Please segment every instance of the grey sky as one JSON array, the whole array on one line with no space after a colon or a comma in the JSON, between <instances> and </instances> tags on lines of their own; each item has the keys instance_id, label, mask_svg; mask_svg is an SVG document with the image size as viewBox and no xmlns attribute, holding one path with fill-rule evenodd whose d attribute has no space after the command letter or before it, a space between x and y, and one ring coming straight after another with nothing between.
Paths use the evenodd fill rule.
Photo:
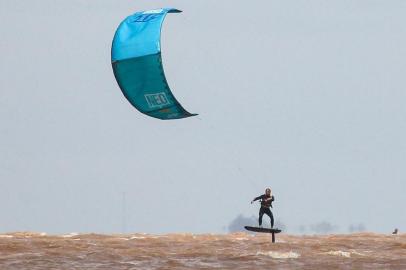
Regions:
<instances>
[{"instance_id":1,"label":"grey sky","mask_svg":"<svg viewBox=\"0 0 406 270\"><path fill-rule=\"evenodd\" d=\"M0 49L2 53L0 70L0 231L91 232L122 232L123 194L126 198L126 231L131 232L218 232L240 213L249 216L257 214L257 207L248 203L270 185L276 197L274 213L292 232L298 231L300 225L328 221L344 230L351 224L364 223L369 231L387 232L397 227L406 231L406 165L406 75L406 1L400 1L125 1L0 0ZM159 121L140 114L124 98L115 82L110 63L110 48L114 31L122 19L134 11L170 6L181 9L185 13L168 15L164 25L162 45L166 76L175 95L188 111L198 113L199 117L175 121Z\"/></svg>"}]
</instances>

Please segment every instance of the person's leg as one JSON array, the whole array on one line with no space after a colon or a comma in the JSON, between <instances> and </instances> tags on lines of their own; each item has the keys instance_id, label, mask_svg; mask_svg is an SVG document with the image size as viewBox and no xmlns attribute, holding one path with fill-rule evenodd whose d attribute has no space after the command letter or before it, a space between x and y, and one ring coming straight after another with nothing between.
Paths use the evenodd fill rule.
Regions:
<instances>
[{"instance_id":1,"label":"person's leg","mask_svg":"<svg viewBox=\"0 0 406 270\"><path fill-rule=\"evenodd\" d=\"M259 211L259 219L258 217L259 226L262 226L262 218L264 214L264 209L261 207Z\"/></svg>"},{"instance_id":2,"label":"person's leg","mask_svg":"<svg viewBox=\"0 0 406 270\"><path fill-rule=\"evenodd\" d=\"M274 218L272 213L268 207L265 212L270 218L271 224L271 228L273 228L274 224Z\"/></svg>"}]
</instances>

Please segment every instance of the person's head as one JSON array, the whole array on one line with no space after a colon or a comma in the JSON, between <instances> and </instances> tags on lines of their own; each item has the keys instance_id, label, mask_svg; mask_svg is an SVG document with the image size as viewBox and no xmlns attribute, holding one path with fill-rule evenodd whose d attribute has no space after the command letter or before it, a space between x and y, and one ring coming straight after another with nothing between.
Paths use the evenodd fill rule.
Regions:
<instances>
[{"instance_id":1,"label":"person's head","mask_svg":"<svg viewBox=\"0 0 406 270\"><path fill-rule=\"evenodd\" d=\"M265 193L267 195L271 195L271 189L270 188L266 188Z\"/></svg>"}]
</instances>

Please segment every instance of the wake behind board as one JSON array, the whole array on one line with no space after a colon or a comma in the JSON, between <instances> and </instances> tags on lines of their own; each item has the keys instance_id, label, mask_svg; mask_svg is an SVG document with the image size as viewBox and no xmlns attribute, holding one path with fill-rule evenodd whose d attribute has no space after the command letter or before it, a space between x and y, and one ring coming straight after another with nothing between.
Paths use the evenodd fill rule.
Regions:
<instances>
[{"instance_id":1,"label":"wake behind board","mask_svg":"<svg viewBox=\"0 0 406 270\"><path fill-rule=\"evenodd\" d=\"M280 229L274 228L264 228L248 226L245 226L244 228L249 231L257 232L268 233L280 233L281 231Z\"/></svg>"}]
</instances>

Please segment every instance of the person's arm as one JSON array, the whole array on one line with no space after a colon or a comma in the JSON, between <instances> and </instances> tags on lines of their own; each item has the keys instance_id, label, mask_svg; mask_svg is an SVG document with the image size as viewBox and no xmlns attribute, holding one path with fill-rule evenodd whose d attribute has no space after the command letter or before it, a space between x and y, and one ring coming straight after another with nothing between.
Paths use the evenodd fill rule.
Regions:
<instances>
[{"instance_id":1,"label":"person's arm","mask_svg":"<svg viewBox=\"0 0 406 270\"><path fill-rule=\"evenodd\" d=\"M251 205L254 201L256 201L262 198L262 195L259 196L255 198L251 201Z\"/></svg>"},{"instance_id":2,"label":"person's arm","mask_svg":"<svg viewBox=\"0 0 406 270\"><path fill-rule=\"evenodd\" d=\"M271 199L270 207L273 208L272 203L275 199L273 195L272 194L270 201Z\"/></svg>"}]
</instances>

